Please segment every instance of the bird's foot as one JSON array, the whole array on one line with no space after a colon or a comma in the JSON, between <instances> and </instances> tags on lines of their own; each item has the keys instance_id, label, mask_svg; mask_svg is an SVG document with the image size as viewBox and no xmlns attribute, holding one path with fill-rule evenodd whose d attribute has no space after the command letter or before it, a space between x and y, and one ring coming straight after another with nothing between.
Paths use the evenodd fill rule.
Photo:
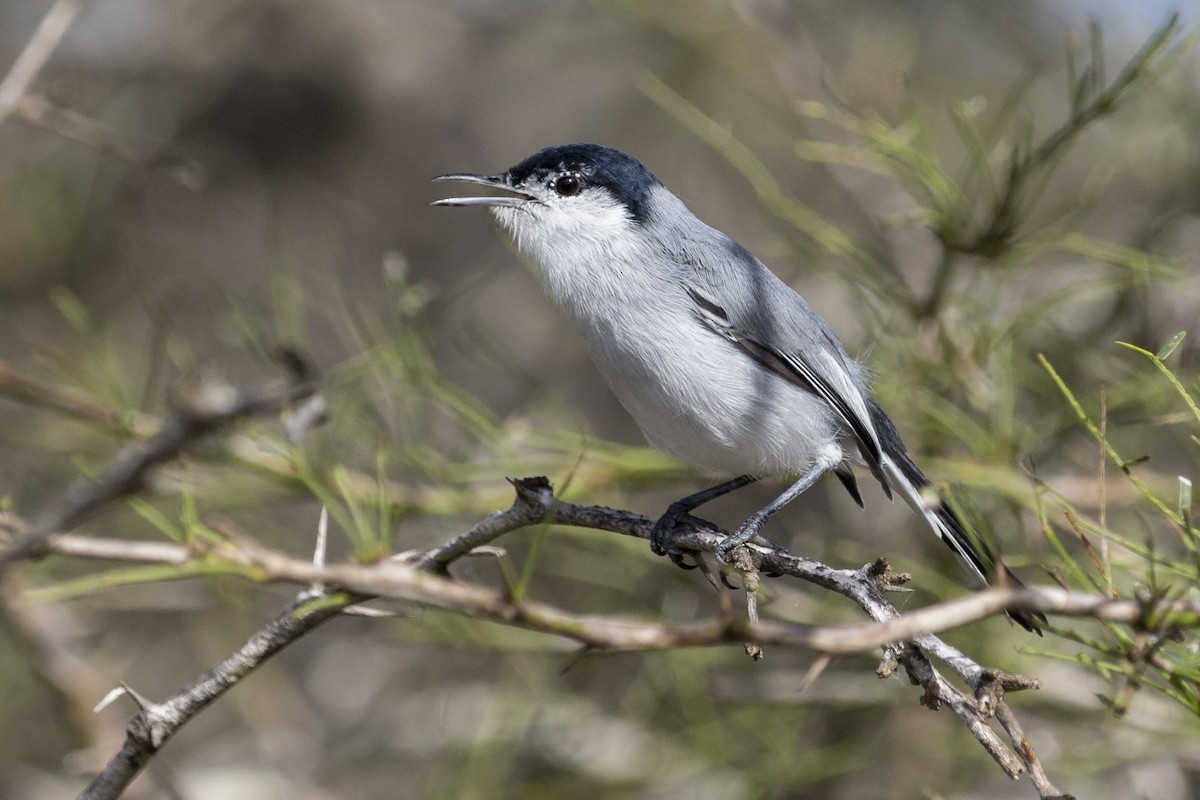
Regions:
<instances>
[{"instance_id":1,"label":"bird's foot","mask_svg":"<svg viewBox=\"0 0 1200 800\"><path fill-rule=\"evenodd\" d=\"M672 540L675 528L683 520L689 517L690 508L674 502L656 522L651 533L651 550L657 555L667 555L673 563L684 569L695 569L697 564L684 561L684 552L675 546Z\"/></svg>"},{"instance_id":2,"label":"bird's foot","mask_svg":"<svg viewBox=\"0 0 1200 800\"><path fill-rule=\"evenodd\" d=\"M756 519L752 517L740 526L737 531L723 540L713 551L717 558L724 563L729 563L731 555L734 549L752 540L759 532L762 526Z\"/></svg>"}]
</instances>

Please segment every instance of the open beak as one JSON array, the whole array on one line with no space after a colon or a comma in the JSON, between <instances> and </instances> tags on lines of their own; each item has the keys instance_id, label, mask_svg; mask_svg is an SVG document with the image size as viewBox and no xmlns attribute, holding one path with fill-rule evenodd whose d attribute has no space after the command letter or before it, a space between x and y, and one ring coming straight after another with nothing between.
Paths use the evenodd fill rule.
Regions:
<instances>
[{"instance_id":1,"label":"open beak","mask_svg":"<svg viewBox=\"0 0 1200 800\"><path fill-rule=\"evenodd\" d=\"M454 181L478 184L511 193L511 195L491 196L461 197L448 198L435 201L430 205L439 206L467 206L520 207L534 199L531 195L517 190L509 186L505 177L459 173L436 176L433 181Z\"/></svg>"}]
</instances>

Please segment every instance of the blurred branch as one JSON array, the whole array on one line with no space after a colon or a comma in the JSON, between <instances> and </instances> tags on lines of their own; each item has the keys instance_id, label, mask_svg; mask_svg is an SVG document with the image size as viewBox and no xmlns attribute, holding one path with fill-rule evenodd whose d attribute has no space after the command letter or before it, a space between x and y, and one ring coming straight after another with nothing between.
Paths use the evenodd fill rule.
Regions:
<instances>
[{"instance_id":1,"label":"blurred branch","mask_svg":"<svg viewBox=\"0 0 1200 800\"><path fill-rule=\"evenodd\" d=\"M833 258L845 259L862 272L870 287L886 287L890 291L896 291L899 280L894 264L874 258L848 233L822 217L808 205L786 194L774 173L753 151L737 138L732 128L713 119L655 75L644 72L637 81L638 88L652 101L687 129L710 146L739 171L753 189L764 208L778 219L808 237Z\"/></svg>"},{"instance_id":2,"label":"blurred branch","mask_svg":"<svg viewBox=\"0 0 1200 800\"><path fill-rule=\"evenodd\" d=\"M0 360L0 396L97 426L112 433L147 440L165 427L167 420L154 414L114 408L89 394L50 382ZM381 482L378 476L346 467L344 489L354 498L380 497L406 513L444 514L450 511L475 513L504 501L500 488L474 491L467 506L455 500L462 494L457 488L392 480ZM955 475L957 485L986 489L1032 508L1029 476L972 459L926 458L933 474ZM276 447L266 446L260 438L233 431L216 443L218 451L234 462L272 480L294 486L301 482L294 463ZM1058 473L1038 476L1038 482L1055 486L1056 492L1074 505L1094 506L1102 496L1110 509L1138 503L1142 496L1121 477L1104 482L1089 476ZM1175 484L1175 476L1154 472L1148 465L1141 468L1142 479L1150 486L1165 489ZM615 478L605 471L594 483L610 482ZM590 441L591 450L602 452L603 442ZM572 447L575 443L551 441L552 446ZM175 486L178 482L167 482L165 486Z\"/></svg>"},{"instance_id":3,"label":"blurred branch","mask_svg":"<svg viewBox=\"0 0 1200 800\"><path fill-rule=\"evenodd\" d=\"M68 140L132 166L160 168L174 180L186 188L199 189L205 181L206 169L202 164L188 159L181 159L163 152L164 144L128 134L73 110L57 105L42 95L28 94L20 98L11 112L13 116L29 125Z\"/></svg>"},{"instance_id":4,"label":"blurred branch","mask_svg":"<svg viewBox=\"0 0 1200 800\"><path fill-rule=\"evenodd\" d=\"M1012 264L1046 252L1077 252L1145 274L1158 265L1151 256L1076 233L1051 232L1037 237L1021 230L1058 163L1087 128L1128 105L1132 95L1158 78L1195 43L1197 36L1182 36L1178 13L1172 13L1110 82L1106 82L1101 33L1096 25L1091 26L1089 62L1078 68L1073 47L1068 46L1069 105L1065 121L1038 142L1015 142L1004 148L987 144L995 135L978 129L977 119L986 105L976 100L959 102L950 113L968 154L966 178L956 179L942 165L942 155L919 136L922 126L916 118L892 125L873 112L855 112L835 97L835 105L809 101L796 104L801 115L829 122L861 139L861 146L825 141L798 141L795 152L802 160L865 170L897 179L921 204L908 218L930 229L942 245L929 292L921 298L895 275L867 270L862 273L893 302L902 303L916 321L938 316L966 255L979 256L1000 264ZM642 90L740 169L770 211L822 244L826 251L863 268L862 254L826 230L829 223L790 212L773 176L724 128L654 79L642 79ZM996 115L996 130L1009 128L1006 112ZM978 200L973 185L986 187L986 200ZM1003 165L993 164L992 152L1003 154Z\"/></svg>"},{"instance_id":5,"label":"blurred branch","mask_svg":"<svg viewBox=\"0 0 1200 800\"><path fill-rule=\"evenodd\" d=\"M0 360L0 396L24 403L36 409L52 411L73 419L99 426L107 431L141 440L151 438L168 425L167 418L139 411L114 408L87 393L54 384ZM465 509L456 499L462 494L456 488L390 480L381 485L388 502L405 511L444 514L450 510L481 511L504 501L506 495L497 490L480 491L472 494L473 503ZM291 486L300 486L302 481L294 463L276 447L264 446L262 439L235 432L223 437L219 443L220 451L232 461L271 479ZM344 488L355 497L374 497L381 492L380 479L375 475L347 468ZM288 418L284 427L293 427L295 423ZM316 421L308 416L306 425Z\"/></svg>"},{"instance_id":6,"label":"blurred branch","mask_svg":"<svg viewBox=\"0 0 1200 800\"><path fill-rule=\"evenodd\" d=\"M108 737L103 735L91 710L97 694L104 691L106 679L102 671L82 653L78 640L79 626L65 606L32 606L21 601L16 581L10 575L0 586L0 632L27 664L53 700L58 717L64 721L73 747L80 750L96 747L109 748Z\"/></svg>"},{"instance_id":7,"label":"blurred branch","mask_svg":"<svg viewBox=\"0 0 1200 800\"><path fill-rule=\"evenodd\" d=\"M1092 28L1092 60L1078 76L1072 62L1071 75L1076 79L1071 87L1071 113L1066 121L1036 146L1023 153L1016 147L1011 154L1006 182L1002 194L993 208L988 224L972 238L965 240L946 240L947 249L990 256L1007 247L1019 223L1017 208L1021 194L1030 178L1043 168L1053 163L1079 134L1092 123L1114 112L1128 93L1140 82L1158 72L1191 44L1187 41L1172 48L1167 48L1180 31L1179 14L1176 10L1130 60L1111 84L1103 88L1102 51L1098 29Z\"/></svg>"},{"instance_id":8,"label":"blurred branch","mask_svg":"<svg viewBox=\"0 0 1200 800\"><path fill-rule=\"evenodd\" d=\"M1110 85L1104 86L1102 41L1098 27L1091 27L1091 61L1080 71L1075 66L1072 48L1068 48L1068 70L1071 80L1070 112L1066 121L1035 146L1013 145L998 197L994 197L988 218L980 225L960 224L960 220L970 220L973 215L969 207L963 207L960 215L943 215L940 222L931 227L945 248L929 295L916 310L918 316L928 318L939 312L958 264L957 255L963 254L997 258L1011 251L1019 228L1023 221L1021 208L1027 205L1028 187L1034 177L1041 174L1043 179L1081 133L1096 121L1115 112L1139 85L1159 74L1193 44L1193 39L1176 42L1181 27L1177 11L1170 14L1162 25L1127 63ZM990 167L985 160L978 162L977 169L991 180Z\"/></svg>"},{"instance_id":9,"label":"blurred branch","mask_svg":"<svg viewBox=\"0 0 1200 800\"><path fill-rule=\"evenodd\" d=\"M0 395L29 405L34 408L54 411L74 419L96 424L112 432L140 439L149 439L168 426L168 420L149 413L117 410L85 393L57 386L0 360ZM221 440L225 451L237 462L280 480L291 482L300 481L293 466L286 457L250 437L239 434L232 434ZM392 502L404 507L436 506L440 499L418 487L389 483L388 490ZM377 491L377 478L363 473L350 473L350 486L363 493Z\"/></svg>"},{"instance_id":10,"label":"blurred branch","mask_svg":"<svg viewBox=\"0 0 1200 800\"><path fill-rule=\"evenodd\" d=\"M154 552L138 543L96 540L65 534L48 538L45 548L71 555L178 563L181 558L221 559L252 579L337 587L331 594L306 592L239 650L174 697L160 704L147 704L128 726L126 745L82 797L114 797L180 726L282 647L353 604L373 596L406 601L572 639L591 652L667 649L748 641L811 650L831 657L858 654L885 646L879 674L887 678L900 665L924 691L922 702L932 709L947 704L1009 776L1028 771L1041 797L1064 797L1051 784L1004 698L1006 692L1038 687L1037 681L983 667L932 634L1016 608L1123 622L1163 630L1200 626L1200 602L1186 601L1146 603L1046 589L995 588L901 616L883 593L907 581L881 560L857 570L839 570L785 552L752 545L738 553L744 568L794 576L833 590L854 600L875 622L848 626L818 626L726 619L684 626L578 614L432 574L484 543L527 525L552 522L648 538L653 521L631 512L558 502L544 477L513 482L518 494L511 508L487 518L467 532L404 563L321 565L260 547L240 535L196 553L170 544ZM676 546L700 553L712 551L725 535L705 521L690 518L676 530ZM960 691L935 669L929 658L940 660L967 682L970 692ZM987 723L994 715L1013 744L1008 748Z\"/></svg>"},{"instance_id":11,"label":"blurred branch","mask_svg":"<svg viewBox=\"0 0 1200 800\"><path fill-rule=\"evenodd\" d=\"M287 404L312 392L305 378L306 367L295 360L293 377L282 386L256 390L239 390L227 385L212 383L202 384L183 405L168 417L157 434L147 440L128 443L95 478L83 477L74 482L61 496L45 506L17 536L14 543L0 554L0 574L15 561L33 556L52 534L68 531L90 514L108 502L139 491L146 475L157 466L173 459L193 443L222 426L237 419L281 410Z\"/></svg>"},{"instance_id":12,"label":"blurred branch","mask_svg":"<svg viewBox=\"0 0 1200 800\"><path fill-rule=\"evenodd\" d=\"M0 84L0 125L4 122L14 110L51 56L82 5L82 0L58 0L47 13L38 28Z\"/></svg>"},{"instance_id":13,"label":"blurred branch","mask_svg":"<svg viewBox=\"0 0 1200 800\"><path fill-rule=\"evenodd\" d=\"M83 4L81 0L57 0L43 19L37 30L0 84L0 125L12 117L130 164L141 165L146 160L113 130L104 124L72 110L59 107L43 96L29 92L31 86L57 47ZM196 182L197 165L187 163L172 171L173 178L190 187Z\"/></svg>"},{"instance_id":14,"label":"blurred branch","mask_svg":"<svg viewBox=\"0 0 1200 800\"><path fill-rule=\"evenodd\" d=\"M35 376L23 372L0 360L0 395L41 408L46 408L80 420L97 423L107 428L122 430L130 427L136 433L146 435L162 426L155 421L143 421L141 416L131 421L127 419L118 411L97 401L83 393L56 386Z\"/></svg>"},{"instance_id":15,"label":"blurred branch","mask_svg":"<svg viewBox=\"0 0 1200 800\"><path fill-rule=\"evenodd\" d=\"M18 102L12 113L24 122L118 159L131 164L141 164L145 159L109 127L80 113L57 106L41 95L27 95Z\"/></svg>"}]
</instances>

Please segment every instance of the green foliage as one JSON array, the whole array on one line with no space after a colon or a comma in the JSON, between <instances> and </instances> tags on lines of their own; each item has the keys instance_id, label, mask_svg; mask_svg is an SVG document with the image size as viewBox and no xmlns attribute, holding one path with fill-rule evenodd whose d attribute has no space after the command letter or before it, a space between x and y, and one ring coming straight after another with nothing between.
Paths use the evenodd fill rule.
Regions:
<instances>
[{"instance_id":1,"label":"green foliage","mask_svg":"<svg viewBox=\"0 0 1200 800\"><path fill-rule=\"evenodd\" d=\"M1139 466L1151 460L1145 456L1127 460L1116 450L1111 438L1121 433L1110 426L1102 406L1099 419L1087 410L1043 355L1038 358L1107 460L1133 486L1149 513L1111 518L1103 502L1095 519L1046 485L1039 486L1038 509L1043 532L1058 555L1062 569L1055 575L1064 586L1118 598L1135 598L1146 610L1136 627L1106 622L1098 633L1086 633L1075 625L1056 628L1057 634L1082 646L1078 653L1038 650L1043 656L1073 658L1097 671L1113 685L1114 693L1100 698L1114 713L1125 714L1138 688L1162 693L1200 717L1200 638L1194 616L1171 617L1154 613L1155 604L1168 599L1200 600L1200 535L1193 523L1193 477L1179 475L1174 495L1150 487L1138 474ZM1119 343L1146 358L1176 394L1182 413L1157 417L1151 424L1168 428L1172 439L1186 434L1192 444L1200 445L1200 411L1194 394L1200 385L1193 375L1191 390L1165 362L1185 337L1180 332L1156 353L1125 343ZM1145 376L1134 372L1128 380L1144 386ZM1077 542L1086 554L1086 559L1066 543Z\"/></svg>"},{"instance_id":2,"label":"green foliage","mask_svg":"<svg viewBox=\"0 0 1200 800\"><path fill-rule=\"evenodd\" d=\"M1083 62L1073 42L1068 47L1068 108L1064 122L1037 140L1013 116L1022 98L1015 92L990 116L982 96L951 103L947 116L964 157L949 165L926 122L914 111L899 122L830 103L807 101L796 104L802 118L827 125L838 140L801 139L793 152L802 161L865 171L904 189L915 206L892 224L927 229L939 244L940 256L928 291L924 295L890 266L800 201L785 195L775 174L725 126L718 124L656 77L642 77L641 89L679 123L717 150L744 176L776 219L811 239L822 252L851 268L831 273L869 303L872 361L881 365L875 390L906 427L917 427L924 450L946 451L941 459L921 459L960 484L946 489L955 507L968 512L982 532L1018 525L1040 529L1057 558L1043 566L1054 579L1070 588L1136 599L1148 608L1163 598L1200 599L1200 554L1191 510L1193 473L1174 484L1161 473L1138 474L1150 458L1122 459L1111 440L1123 433L1088 414L1044 355L1037 358L1062 394L1057 400L1043 391L1044 381L1028 354L1051 344L1080 380L1094 383L1118 364L1125 376L1102 391L1139 447L1175 452L1184 422L1198 423L1195 375L1179 376L1164 362L1184 339L1179 333L1156 353L1125 342L1115 343L1146 357L1163 381L1155 386L1144 370L1129 370L1112 347L1095 353L1102 369L1089 369L1074 353L1095 352L1092 333L1062 335L1056 320L1088 294L1116 301L1132 289L1187 275L1167 258L1082 232L1087 206L1078 198L1046 203L1055 172L1088 129L1128 108L1193 46L1196 36L1183 37L1173 15L1108 83L1099 31L1093 26ZM1079 662L1115 685L1103 702L1116 713L1125 713L1136 688L1150 687L1200 715L1200 644L1194 619L1145 619L1138 625L1054 625L1059 647L1029 651ZM1053 487L1057 481L1036 466L1044 457L1057 469L1068 467L1055 453L1073 434L1058 408L1072 411L1138 496L1119 505L1105 501L1103 468L1095 477L1101 492L1100 508L1086 508ZM995 301L1007 289L1059 268L1064 257L1081 257L1094 273L1020 304ZM1164 405L1164 390L1174 391L1174 404ZM1025 561L1008 547L1010 564ZM1198 463L1193 448L1184 469ZM1186 438L1200 444L1195 425Z\"/></svg>"},{"instance_id":3,"label":"green foliage","mask_svg":"<svg viewBox=\"0 0 1200 800\"><path fill-rule=\"evenodd\" d=\"M1187 272L1160 251L1150 224L1127 244L1106 240L1087 225L1089 192L1056 193L1053 180L1091 129L1130 113L1190 45L1172 19L1108 82L1100 39L1092 30L1085 60L1070 49L1063 121L1042 137L1019 118L1027 83L995 102L980 96L955 100L932 123L912 106L897 120L838 101L796 103L795 133L783 155L762 153L652 74L640 78L641 89L681 125L728 159L783 229L821 255L812 266L857 303L876 391L931 474L954 479L955 500L1031 584L1051 576L1068 587L1141 601L1197 597L1200 569L1192 490L1200 433L1196 377L1179 335L1155 352L1144 342L1166 339L1136 306ZM572 498L619 505L624 491L680 482L679 466L645 448L625 447L544 423L537 410L502 416L442 375L435 349L435 287L411 280L399 256L388 255L379 276L386 304L358 303L352 294L312 297L303 282L283 271L270 276L270 313L235 300L221 331L248 360L266 364L279 342L325 346L323 421L294 436L288 427L304 412L241 426L158 474L149 492L97 523L97 529L195 547L197 558L187 564L78 571L55 562L40 565L27 602L56 602L157 582L228 575L259 577L204 553L234 530L296 552L310 551L319 506L329 512L333 549L365 562L444 539L512 498L503 476L548 473ZM544 714L593 715L643 747L618 776L588 781L593 796L624 796L671 771L685 781L730 783L726 796L797 797L870 766L884 773L867 731L909 741L913 725L903 711L884 717L863 690L871 660L840 663L803 696L796 690L808 665L791 653L769 653L781 691L730 652L690 652L583 659L564 675L561 643L433 611L379 635L468 654L460 662L484 662L497 698L489 724L436 763L446 779L427 794L495 795L496 775L516 769L517 749ZM73 336L70 349L39 355L49 386L3 384L7 394L56 413L35 421L27 435L44 456L66 454L83 473L154 430L170 401L164 387L187 385L202 369L185 336L162 324L136 348L119 340L65 289L52 298ZM501 562L455 566L478 580L503 585L513 598L548 596L594 610L682 617L714 613L703 583L648 558L642 545L543 527L506 538ZM1026 652L1067 661L1108 681L1105 706L1122 714L1145 689L1200 715L1199 667L1195 620L1150 617L1136 625L1057 622L1045 644ZM911 200L908 210L887 220L894 231L924 233L937 245L932 264L896 264L867 247L854 232L793 196L770 155L797 165L859 170ZM809 619L846 613L835 602L769 583L778 616ZM527 797L578 794L580 783L560 765L539 764L523 779ZM975 785L980 761L948 756L973 746L955 728L945 741L912 741ZM960 632L964 651L1014 657L999 622ZM844 566L877 556L847 534L829 545ZM955 567L919 573L923 591L960 591ZM548 688L589 679L603 700L569 703ZM853 689L825 693L839 671L852 672ZM949 557L932 541L927 560ZM1109 346L1117 336L1144 343ZM894 684L881 688L895 707ZM1099 504L1079 484L1102 492Z\"/></svg>"}]
</instances>

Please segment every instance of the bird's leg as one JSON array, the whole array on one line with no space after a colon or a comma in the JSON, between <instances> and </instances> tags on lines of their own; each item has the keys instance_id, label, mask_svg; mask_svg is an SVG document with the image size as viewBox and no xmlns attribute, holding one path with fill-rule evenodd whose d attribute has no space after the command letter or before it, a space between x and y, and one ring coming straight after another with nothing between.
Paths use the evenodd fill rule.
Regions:
<instances>
[{"instance_id":1,"label":"bird's leg","mask_svg":"<svg viewBox=\"0 0 1200 800\"><path fill-rule=\"evenodd\" d=\"M665 512L656 522L651 534L651 549L657 555L669 555L674 563L685 568L693 567L682 562L682 553L671 544L671 539L675 526L697 507L719 497L755 482L757 478L750 475L743 475L729 481L685 497L672 503Z\"/></svg>"},{"instance_id":2,"label":"bird's leg","mask_svg":"<svg viewBox=\"0 0 1200 800\"><path fill-rule=\"evenodd\" d=\"M804 474L782 494L766 506L747 519L734 534L728 537L717 546L713 553L722 561L727 561L729 555L734 548L749 541L759 533L767 521L775 514L809 488L821 477L837 464L829 461L819 461L809 471Z\"/></svg>"}]
</instances>

